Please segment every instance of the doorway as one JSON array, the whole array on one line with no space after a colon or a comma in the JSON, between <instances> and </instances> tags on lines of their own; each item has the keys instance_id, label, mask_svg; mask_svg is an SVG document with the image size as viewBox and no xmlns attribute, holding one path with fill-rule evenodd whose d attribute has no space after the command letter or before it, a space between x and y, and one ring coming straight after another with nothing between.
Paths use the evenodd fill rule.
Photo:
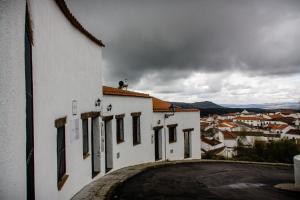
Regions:
<instances>
[{"instance_id":1,"label":"doorway","mask_svg":"<svg viewBox=\"0 0 300 200\"><path fill-rule=\"evenodd\" d=\"M161 129L155 129L154 132L154 145L155 161L161 160L162 158L162 136Z\"/></svg>"},{"instance_id":2,"label":"doorway","mask_svg":"<svg viewBox=\"0 0 300 200\"><path fill-rule=\"evenodd\" d=\"M112 121L111 119L109 120L105 120L105 125L104 123L105 129L105 171L106 173L110 171L113 167L113 151L112 128Z\"/></svg>"},{"instance_id":3,"label":"doorway","mask_svg":"<svg viewBox=\"0 0 300 200\"><path fill-rule=\"evenodd\" d=\"M190 144L190 133L192 132L188 131L185 131L184 134L184 158L190 158L191 156L190 149L191 151Z\"/></svg>"},{"instance_id":4,"label":"doorway","mask_svg":"<svg viewBox=\"0 0 300 200\"><path fill-rule=\"evenodd\" d=\"M92 178L93 178L98 174L99 174L101 170L100 151L100 130L99 121L99 117L93 117L91 121L92 121L91 136L92 134L91 140L92 138L91 144L92 142Z\"/></svg>"}]
</instances>

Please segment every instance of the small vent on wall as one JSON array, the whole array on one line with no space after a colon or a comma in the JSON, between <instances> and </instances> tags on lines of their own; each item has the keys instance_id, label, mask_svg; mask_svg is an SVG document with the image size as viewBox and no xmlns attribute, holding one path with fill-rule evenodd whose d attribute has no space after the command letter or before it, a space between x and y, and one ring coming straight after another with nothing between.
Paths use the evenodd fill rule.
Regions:
<instances>
[{"instance_id":1,"label":"small vent on wall","mask_svg":"<svg viewBox=\"0 0 300 200\"><path fill-rule=\"evenodd\" d=\"M118 160L119 157L120 159L120 152L119 152L116 154Z\"/></svg>"},{"instance_id":2,"label":"small vent on wall","mask_svg":"<svg viewBox=\"0 0 300 200\"><path fill-rule=\"evenodd\" d=\"M173 154L173 149L170 149L170 153Z\"/></svg>"}]
</instances>

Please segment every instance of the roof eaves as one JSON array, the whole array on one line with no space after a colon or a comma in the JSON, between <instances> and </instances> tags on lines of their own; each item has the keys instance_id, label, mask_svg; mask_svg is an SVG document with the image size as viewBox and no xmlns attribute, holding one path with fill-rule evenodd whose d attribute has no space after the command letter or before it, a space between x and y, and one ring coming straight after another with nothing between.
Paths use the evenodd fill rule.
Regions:
<instances>
[{"instance_id":1,"label":"roof eaves","mask_svg":"<svg viewBox=\"0 0 300 200\"><path fill-rule=\"evenodd\" d=\"M93 42L97 44L97 45L101 47L105 47L105 46L102 42L102 41L98 39L86 30L74 16L69 9L67 5L64 0L54 0L62 12L71 24L83 34L87 37Z\"/></svg>"}]
</instances>

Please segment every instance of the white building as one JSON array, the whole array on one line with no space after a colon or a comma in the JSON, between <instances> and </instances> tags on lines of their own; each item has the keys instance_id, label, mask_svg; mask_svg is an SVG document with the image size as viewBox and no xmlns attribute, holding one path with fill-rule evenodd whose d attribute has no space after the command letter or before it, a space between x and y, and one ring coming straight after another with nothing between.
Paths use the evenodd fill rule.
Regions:
<instances>
[{"instance_id":1,"label":"white building","mask_svg":"<svg viewBox=\"0 0 300 200\"><path fill-rule=\"evenodd\" d=\"M108 132L104 135L112 137L107 141L111 141L112 151L111 155L106 155L101 157L112 157L112 164L110 167L114 170L123 167L136 164L161 160L176 160L188 158L201 158L200 135L200 115L199 110L176 108L175 113L171 113L170 108L171 104L145 94L131 91L104 86L103 89L104 98L103 117L105 123L104 128ZM134 131L136 127L141 127L136 131ZM136 119L139 119L135 126Z\"/></svg>"},{"instance_id":2,"label":"white building","mask_svg":"<svg viewBox=\"0 0 300 200\"><path fill-rule=\"evenodd\" d=\"M253 116L240 116L233 119L234 122L240 122L245 123L251 126L258 127L256 126L261 126L262 124L262 119L261 117Z\"/></svg>"},{"instance_id":3,"label":"white building","mask_svg":"<svg viewBox=\"0 0 300 200\"><path fill-rule=\"evenodd\" d=\"M196 109L184 109L177 107L175 109L175 113L170 112L171 103L152 97L153 105L153 114L152 127L155 131L155 135L162 139L159 143L165 144L160 153L162 159L170 160L189 159L197 159L201 158L200 118L200 111Z\"/></svg>"},{"instance_id":4,"label":"white building","mask_svg":"<svg viewBox=\"0 0 300 200\"><path fill-rule=\"evenodd\" d=\"M201 137L201 146L202 154L220 155L222 155L225 148L223 143L213 138L211 139L205 137Z\"/></svg>"},{"instance_id":5,"label":"white building","mask_svg":"<svg viewBox=\"0 0 300 200\"><path fill-rule=\"evenodd\" d=\"M234 133L227 131L223 131L225 132L220 132L220 141L224 143L225 149L223 153L223 156L227 158L231 158L236 155L236 147L238 146L238 142L237 137Z\"/></svg>"},{"instance_id":6,"label":"white building","mask_svg":"<svg viewBox=\"0 0 300 200\"><path fill-rule=\"evenodd\" d=\"M281 135L282 138L293 139L300 139L300 130L296 129L289 129L289 130Z\"/></svg>"},{"instance_id":7,"label":"white building","mask_svg":"<svg viewBox=\"0 0 300 200\"><path fill-rule=\"evenodd\" d=\"M68 199L84 186L92 180L91 156L85 158L83 154L82 125L81 114L88 113L88 126L97 129L97 124L99 113L95 104L96 99L102 99L101 84L101 70L102 62L101 49L104 45L82 27L80 23L73 17L63 0L10 0L0 2L0 43L1 47L0 54L0 109L2 113L0 123L0 167L1 171L0 180L0 199L64 199Z\"/></svg>"},{"instance_id":8,"label":"white building","mask_svg":"<svg viewBox=\"0 0 300 200\"><path fill-rule=\"evenodd\" d=\"M153 131L151 127L153 115L152 108L152 98L147 94L135 92L104 86L103 89L104 98L103 109L103 135L105 143L104 145L108 151L102 151L101 160L103 164L103 169L106 168L106 171L113 169L118 169L127 166L154 161Z\"/></svg>"},{"instance_id":9,"label":"white building","mask_svg":"<svg viewBox=\"0 0 300 200\"><path fill-rule=\"evenodd\" d=\"M148 95L135 93L123 95L123 90L113 89L113 95L106 91L103 98L102 83L102 51L103 43L88 32L83 27L70 12L64 0L11 0L1 1L0 8L0 109L2 113L0 123L0 199L69 199L87 184L112 170L131 165L160 160L172 160L196 158L201 158L200 126L200 110L175 108L175 113L169 112L170 103L153 98Z\"/></svg>"}]
</instances>

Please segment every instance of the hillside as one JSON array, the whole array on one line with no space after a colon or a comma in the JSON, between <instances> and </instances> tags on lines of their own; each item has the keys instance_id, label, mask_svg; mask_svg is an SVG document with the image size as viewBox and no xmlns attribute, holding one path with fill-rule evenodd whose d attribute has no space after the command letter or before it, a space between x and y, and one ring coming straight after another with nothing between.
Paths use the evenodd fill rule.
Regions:
<instances>
[{"instance_id":1,"label":"hillside","mask_svg":"<svg viewBox=\"0 0 300 200\"><path fill-rule=\"evenodd\" d=\"M236 112L242 112L245 108L230 108L224 107L209 101L205 101L203 102L188 103L180 102L172 102L174 105L179 106L183 108L195 108L201 110L201 115L202 117L207 116L214 114L216 114L221 115ZM248 110L246 111L258 113L270 112L271 110L262 109L260 108L246 108Z\"/></svg>"},{"instance_id":2,"label":"hillside","mask_svg":"<svg viewBox=\"0 0 300 200\"><path fill-rule=\"evenodd\" d=\"M181 107L185 108L189 108L204 109L219 109L224 108L224 107L209 101L204 101L202 102L189 103L179 102L171 102L174 104Z\"/></svg>"}]
</instances>

